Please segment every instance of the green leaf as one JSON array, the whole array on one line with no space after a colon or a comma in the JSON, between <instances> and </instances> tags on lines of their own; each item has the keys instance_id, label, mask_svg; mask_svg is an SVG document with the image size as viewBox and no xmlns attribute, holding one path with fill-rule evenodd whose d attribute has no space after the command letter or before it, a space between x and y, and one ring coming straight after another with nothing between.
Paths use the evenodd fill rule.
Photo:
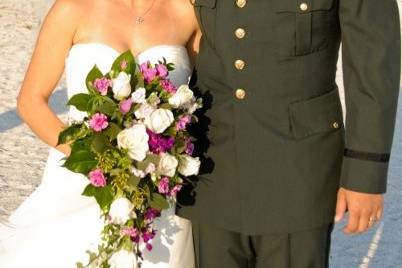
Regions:
<instances>
[{"instance_id":1,"label":"green leaf","mask_svg":"<svg viewBox=\"0 0 402 268\"><path fill-rule=\"evenodd\" d=\"M112 122L109 122L109 124L105 131L104 132L109 138L111 140L117 139L116 138L119 132L121 132L121 128L116 124Z\"/></svg>"},{"instance_id":2,"label":"green leaf","mask_svg":"<svg viewBox=\"0 0 402 268\"><path fill-rule=\"evenodd\" d=\"M112 186L108 185L104 187L96 187L91 184L89 184L84 190L82 194L82 195L90 197L95 197L96 200L102 210L104 211L108 209L113 201L114 196L113 198Z\"/></svg>"},{"instance_id":3,"label":"green leaf","mask_svg":"<svg viewBox=\"0 0 402 268\"><path fill-rule=\"evenodd\" d=\"M152 163L156 165L154 166L157 166L160 160L160 156L155 154L148 154L144 160L140 162L137 162L137 168L141 170L145 170L151 162Z\"/></svg>"},{"instance_id":4,"label":"green leaf","mask_svg":"<svg viewBox=\"0 0 402 268\"><path fill-rule=\"evenodd\" d=\"M98 106L96 110L109 116L112 116L114 112L117 107L114 103L112 104L109 102L104 102Z\"/></svg>"},{"instance_id":5,"label":"green leaf","mask_svg":"<svg viewBox=\"0 0 402 268\"><path fill-rule=\"evenodd\" d=\"M170 206L168 202L162 195L155 193L154 194L153 192L152 197L149 203L152 208L160 209L162 210L164 209L168 209Z\"/></svg>"},{"instance_id":6,"label":"green leaf","mask_svg":"<svg viewBox=\"0 0 402 268\"><path fill-rule=\"evenodd\" d=\"M108 138L103 134L96 134L93 139L92 142L92 149L97 152L101 153L105 151L105 150L110 144Z\"/></svg>"},{"instance_id":7,"label":"green leaf","mask_svg":"<svg viewBox=\"0 0 402 268\"><path fill-rule=\"evenodd\" d=\"M88 94L84 93L80 93L73 95L69 100L67 104L67 105L71 105L78 109L80 111L86 112L88 107L88 103L91 98L92 97Z\"/></svg>"},{"instance_id":8,"label":"green leaf","mask_svg":"<svg viewBox=\"0 0 402 268\"><path fill-rule=\"evenodd\" d=\"M91 137L88 137L74 141L71 146L72 150L72 152L83 150L89 151L90 150L93 137L94 136L89 136Z\"/></svg>"},{"instance_id":9,"label":"green leaf","mask_svg":"<svg viewBox=\"0 0 402 268\"><path fill-rule=\"evenodd\" d=\"M165 135L167 134L169 136L174 136L172 137L176 136L177 132L177 130L175 126L171 126L173 127L169 127L167 130L166 129L164 133Z\"/></svg>"},{"instance_id":10,"label":"green leaf","mask_svg":"<svg viewBox=\"0 0 402 268\"><path fill-rule=\"evenodd\" d=\"M58 139L57 145L62 144L67 144L73 141L81 136L80 134L83 132L82 129L83 124L74 124L66 128L59 134Z\"/></svg>"},{"instance_id":11,"label":"green leaf","mask_svg":"<svg viewBox=\"0 0 402 268\"><path fill-rule=\"evenodd\" d=\"M128 180L127 183L127 187L128 185L129 190L134 190L138 185L141 179L140 178L133 175L131 175Z\"/></svg>"},{"instance_id":12,"label":"green leaf","mask_svg":"<svg viewBox=\"0 0 402 268\"><path fill-rule=\"evenodd\" d=\"M158 107L161 108L171 110L174 108L168 103L163 103Z\"/></svg>"},{"instance_id":13,"label":"green leaf","mask_svg":"<svg viewBox=\"0 0 402 268\"><path fill-rule=\"evenodd\" d=\"M135 59L131 51L129 50L125 52L118 56L112 65L112 75L117 75L122 71L123 71L129 74L133 74L135 72L136 68L136 64ZM126 62L127 66L124 70L122 70L121 66L124 61Z\"/></svg>"},{"instance_id":14,"label":"green leaf","mask_svg":"<svg viewBox=\"0 0 402 268\"><path fill-rule=\"evenodd\" d=\"M87 89L91 92L95 94L96 91L94 90L93 83L97 78L102 78L103 76L102 72L101 72L97 66L98 65L95 65L88 74L86 78L86 83Z\"/></svg>"},{"instance_id":15,"label":"green leaf","mask_svg":"<svg viewBox=\"0 0 402 268\"><path fill-rule=\"evenodd\" d=\"M95 158L95 155L91 152L87 150L80 150L76 151L72 150L71 155L68 157L63 166L70 170L71 171L78 173L86 174L94 168L95 168L98 162Z\"/></svg>"}]
</instances>

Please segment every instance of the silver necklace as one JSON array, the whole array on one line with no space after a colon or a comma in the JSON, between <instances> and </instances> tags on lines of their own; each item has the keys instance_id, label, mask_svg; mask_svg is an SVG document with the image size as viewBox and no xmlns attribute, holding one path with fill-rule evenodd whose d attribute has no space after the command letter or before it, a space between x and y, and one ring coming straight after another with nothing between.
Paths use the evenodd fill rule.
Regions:
<instances>
[{"instance_id":1,"label":"silver necklace","mask_svg":"<svg viewBox=\"0 0 402 268\"><path fill-rule=\"evenodd\" d=\"M140 24L144 23L145 19L145 16L150 12L154 5L155 1L156 0L153 0L149 8L142 14L138 16L136 16L135 21L136 24Z\"/></svg>"}]
</instances>

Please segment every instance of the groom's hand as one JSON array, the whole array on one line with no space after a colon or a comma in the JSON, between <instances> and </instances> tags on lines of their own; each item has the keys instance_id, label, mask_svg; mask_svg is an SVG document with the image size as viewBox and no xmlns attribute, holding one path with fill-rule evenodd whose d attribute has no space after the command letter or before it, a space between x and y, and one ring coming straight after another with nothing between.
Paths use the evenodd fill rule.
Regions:
<instances>
[{"instance_id":1,"label":"groom's hand","mask_svg":"<svg viewBox=\"0 0 402 268\"><path fill-rule=\"evenodd\" d=\"M383 204L384 200L382 194L370 194L351 191L344 188L340 188L338 192L337 199L335 222L341 221L344 217L347 210L349 214L347 225L343 229L344 233L349 234L361 233L364 232L374 225L376 221L380 220L382 216L383 210Z\"/></svg>"}]
</instances>

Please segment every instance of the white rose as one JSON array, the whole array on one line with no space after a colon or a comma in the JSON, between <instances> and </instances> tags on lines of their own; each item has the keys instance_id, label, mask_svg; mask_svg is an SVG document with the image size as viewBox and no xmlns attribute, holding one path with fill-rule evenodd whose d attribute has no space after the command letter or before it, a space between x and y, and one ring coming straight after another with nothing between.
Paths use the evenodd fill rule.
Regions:
<instances>
[{"instance_id":1,"label":"white rose","mask_svg":"<svg viewBox=\"0 0 402 268\"><path fill-rule=\"evenodd\" d=\"M199 157L194 158L194 157L183 155L184 156L180 156L179 161L178 171L183 175L185 176L198 175L198 174L200 167L201 161L200 163Z\"/></svg>"},{"instance_id":2,"label":"white rose","mask_svg":"<svg viewBox=\"0 0 402 268\"><path fill-rule=\"evenodd\" d=\"M193 91L189 89L188 85L181 85L177 90L169 99L168 101L170 105L171 105L175 108L186 105L187 104L193 100L194 96Z\"/></svg>"},{"instance_id":3,"label":"white rose","mask_svg":"<svg viewBox=\"0 0 402 268\"><path fill-rule=\"evenodd\" d=\"M109 266L110 264L110 268L132 268L137 267L137 262L135 254L133 252L125 250L122 249L112 255L110 259L108 261Z\"/></svg>"},{"instance_id":4,"label":"white rose","mask_svg":"<svg viewBox=\"0 0 402 268\"><path fill-rule=\"evenodd\" d=\"M116 224L125 224L133 215L132 210L133 212L134 206L128 199L124 198L118 198L112 202L109 213L112 222Z\"/></svg>"},{"instance_id":5,"label":"white rose","mask_svg":"<svg viewBox=\"0 0 402 268\"><path fill-rule=\"evenodd\" d=\"M131 94L131 98L134 103L141 103L145 102L146 93L146 89L142 87L141 87L137 89Z\"/></svg>"},{"instance_id":6,"label":"white rose","mask_svg":"<svg viewBox=\"0 0 402 268\"><path fill-rule=\"evenodd\" d=\"M146 154L149 150L148 142L149 138L148 134L146 132L146 127L142 124L134 124L133 126L120 132L117 136L117 141L119 148L124 148L128 149L128 154L131 158L135 160L140 161L145 160Z\"/></svg>"},{"instance_id":7,"label":"white rose","mask_svg":"<svg viewBox=\"0 0 402 268\"><path fill-rule=\"evenodd\" d=\"M146 126L154 132L157 133L161 133L165 131L174 121L174 116L172 112L170 110L161 108L152 112L150 115L146 117L144 122Z\"/></svg>"},{"instance_id":8,"label":"white rose","mask_svg":"<svg viewBox=\"0 0 402 268\"><path fill-rule=\"evenodd\" d=\"M114 94L114 98L118 100L121 100L129 96L131 92L131 87L130 82L131 76L124 72L120 72L116 79L112 79L113 85L112 89Z\"/></svg>"},{"instance_id":9,"label":"white rose","mask_svg":"<svg viewBox=\"0 0 402 268\"><path fill-rule=\"evenodd\" d=\"M147 103L142 103L139 108L134 113L137 119L142 119L148 117L152 112L156 110L157 109Z\"/></svg>"},{"instance_id":10,"label":"white rose","mask_svg":"<svg viewBox=\"0 0 402 268\"><path fill-rule=\"evenodd\" d=\"M167 153L163 153L161 156L158 166L158 172L162 175L173 177L175 174L178 164L178 160L173 156Z\"/></svg>"},{"instance_id":11,"label":"white rose","mask_svg":"<svg viewBox=\"0 0 402 268\"><path fill-rule=\"evenodd\" d=\"M130 169L131 173L137 177L142 178L144 178L146 174L143 170L138 169L132 166Z\"/></svg>"},{"instance_id":12,"label":"white rose","mask_svg":"<svg viewBox=\"0 0 402 268\"><path fill-rule=\"evenodd\" d=\"M185 105L185 109L186 108L188 113L192 114L199 108L200 108L199 104L194 100L195 101L192 101L189 103Z\"/></svg>"}]
</instances>

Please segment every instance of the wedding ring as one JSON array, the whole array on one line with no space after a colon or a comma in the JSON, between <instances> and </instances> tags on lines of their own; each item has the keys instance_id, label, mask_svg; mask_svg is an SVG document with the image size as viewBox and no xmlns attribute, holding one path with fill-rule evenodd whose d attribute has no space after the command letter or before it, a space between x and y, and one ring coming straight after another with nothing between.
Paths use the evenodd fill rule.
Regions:
<instances>
[{"instance_id":1,"label":"wedding ring","mask_svg":"<svg viewBox=\"0 0 402 268\"><path fill-rule=\"evenodd\" d=\"M370 223L374 223L378 221L379 220L375 217L370 217L369 220Z\"/></svg>"}]
</instances>

